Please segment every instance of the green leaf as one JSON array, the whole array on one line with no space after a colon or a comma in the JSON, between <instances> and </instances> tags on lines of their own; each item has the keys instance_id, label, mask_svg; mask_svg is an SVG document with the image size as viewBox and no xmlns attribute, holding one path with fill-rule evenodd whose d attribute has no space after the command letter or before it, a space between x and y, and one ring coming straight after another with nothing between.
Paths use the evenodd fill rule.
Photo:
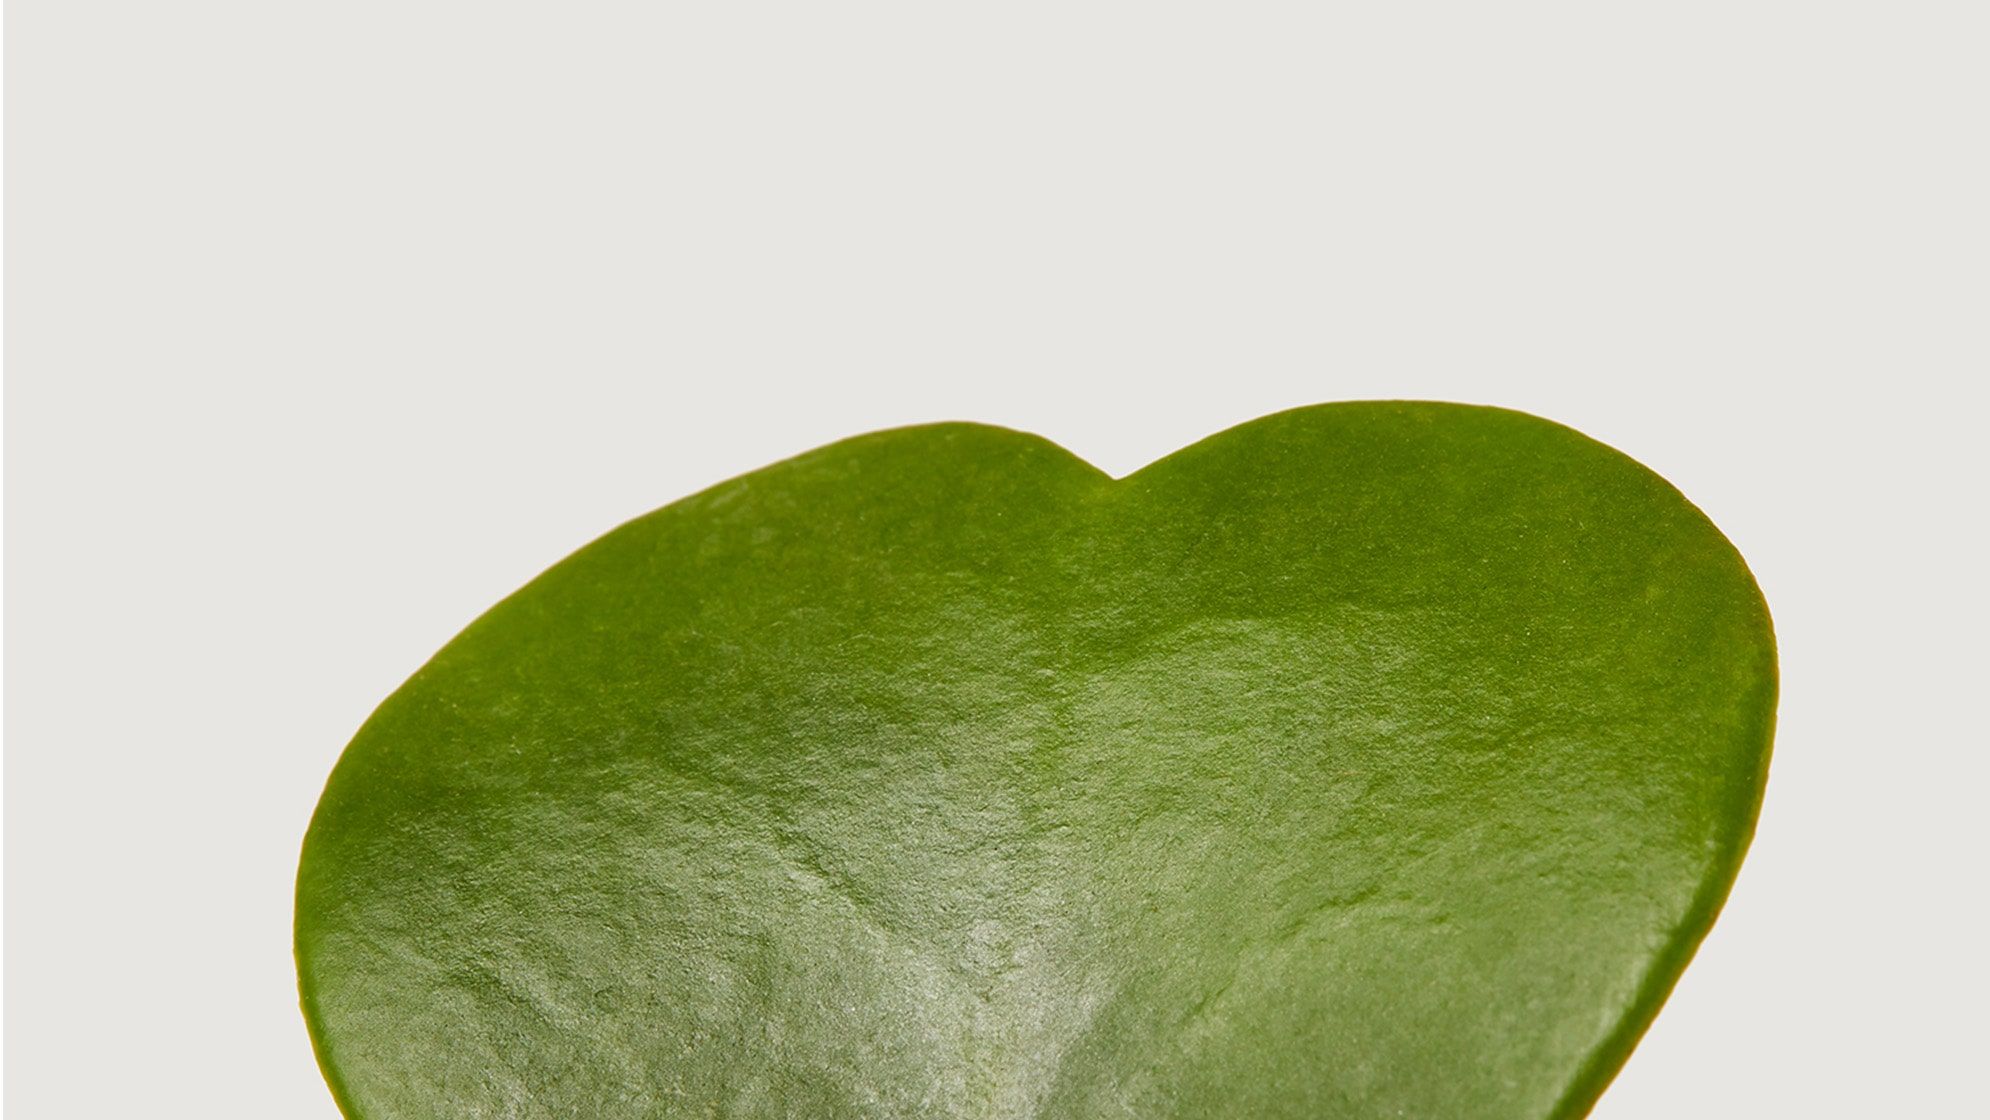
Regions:
<instances>
[{"instance_id":1,"label":"green leaf","mask_svg":"<svg viewBox=\"0 0 1990 1120\"><path fill-rule=\"evenodd\" d=\"M479 618L380 707L341 757L311 824L299 873L296 945L305 1011L326 1077L351 1117L1408 1117L1484 1120L1581 1116L1625 1058L1716 915L1750 837L1768 758L1777 675L1769 619L1748 570L1722 535L1660 477L1572 430L1516 412L1445 404L1353 402L1288 411L1219 434L1117 482L1041 437L954 423L864 435L752 473L628 523L579 551Z\"/></svg>"}]
</instances>

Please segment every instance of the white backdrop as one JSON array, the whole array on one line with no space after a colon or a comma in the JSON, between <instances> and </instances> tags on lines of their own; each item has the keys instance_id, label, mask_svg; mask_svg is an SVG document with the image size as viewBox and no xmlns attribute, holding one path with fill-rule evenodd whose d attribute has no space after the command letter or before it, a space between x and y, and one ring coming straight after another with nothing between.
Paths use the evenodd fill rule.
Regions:
<instances>
[{"instance_id":1,"label":"white backdrop","mask_svg":"<svg viewBox=\"0 0 1990 1120\"><path fill-rule=\"evenodd\" d=\"M295 1006L288 914L297 847L325 774L370 707L482 608L610 525L718 480L841 436L900 423L962 417L1039 431L1119 474L1217 429L1290 404L1368 396L1507 404L1572 424L1658 469L1710 514L1749 558L1776 616L1785 674L1777 752L1757 842L1723 918L1596 1118L1982 1116L1987 743L1981 714L1990 228L1985 15L1979 4L1720 1L1662 4L683 4L18 0L8 10L7 763L7 1093L18 1117L334 1117Z\"/></svg>"}]
</instances>

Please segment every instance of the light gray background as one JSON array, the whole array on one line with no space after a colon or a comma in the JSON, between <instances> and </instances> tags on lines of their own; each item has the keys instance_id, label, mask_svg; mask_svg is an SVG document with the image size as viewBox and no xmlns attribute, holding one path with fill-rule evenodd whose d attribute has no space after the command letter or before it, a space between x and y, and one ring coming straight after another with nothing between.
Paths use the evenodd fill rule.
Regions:
<instances>
[{"instance_id":1,"label":"light gray background","mask_svg":"<svg viewBox=\"0 0 1990 1120\"><path fill-rule=\"evenodd\" d=\"M378 700L481 608L612 524L723 478L844 435L905 422L967 417L1043 432L1117 473L1266 410L1327 399L1410 396L1502 403L1571 423L1659 469L1713 516L1753 564L1777 618L1786 677L1778 749L1757 844L1721 922L1597 1118L1985 1116L1985 1044L1984 389L1990 368L1986 28L1980 3L1323 4L738 2L699 4L15 0L8 9L7 766L7 1091L17 1117L333 1117L296 1010L288 938L294 856L317 793L342 744Z\"/></svg>"}]
</instances>

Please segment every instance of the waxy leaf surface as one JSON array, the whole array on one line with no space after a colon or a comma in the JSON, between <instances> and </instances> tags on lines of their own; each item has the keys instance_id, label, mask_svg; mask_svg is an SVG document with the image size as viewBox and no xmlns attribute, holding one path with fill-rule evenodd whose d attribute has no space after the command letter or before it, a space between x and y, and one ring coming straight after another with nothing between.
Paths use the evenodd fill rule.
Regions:
<instances>
[{"instance_id":1,"label":"waxy leaf surface","mask_svg":"<svg viewBox=\"0 0 1990 1120\"><path fill-rule=\"evenodd\" d=\"M1354 402L1283 412L1219 434L1117 481L1042 438L973 424L936 425L863 435L738 478L628 523L569 557L476 621L381 706L342 755L309 830L299 878L296 944L307 1021L335 1096L354 1118L820 1117L935 1118L1292 1117L1535 1120L1584 1114L1656 1011L1722 902L1750 835L1766 771L1776 684L1770 621L1742 559L1703 516L1650 470L1576 432L1517 412L1444 404Z\"/></svg>"}]
</instances>

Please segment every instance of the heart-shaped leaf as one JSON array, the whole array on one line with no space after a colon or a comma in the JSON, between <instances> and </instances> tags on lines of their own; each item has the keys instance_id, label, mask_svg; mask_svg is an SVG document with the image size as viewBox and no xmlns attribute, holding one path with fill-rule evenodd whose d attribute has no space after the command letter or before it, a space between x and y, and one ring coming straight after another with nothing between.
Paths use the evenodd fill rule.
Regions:
<instances>
[{"instance_id":1,"label":"heart-shaped leaf","mask_svg":"<svg viewBox=\"0 0 1990 1120\"><path fill-rule=\"evenodd\" d=\"M1675 489L1631 460L1566 428L1510 411L1441 404L1353 403L1289 411L1224 432L1117 482L1040 437L956 423L867 434L736 479L624 525L565 560L475 622L380 707L341 757L311 826L299 875L297 949L307 1019L334 1093L354 1118L891 1117L1407 1117L1483 1120L1581 1116L1626 1056L1716 914L1748 842L1765 775L1775 692L1773 639L1761 597L1735 550Z\"/></svg>"}]
</instances>

